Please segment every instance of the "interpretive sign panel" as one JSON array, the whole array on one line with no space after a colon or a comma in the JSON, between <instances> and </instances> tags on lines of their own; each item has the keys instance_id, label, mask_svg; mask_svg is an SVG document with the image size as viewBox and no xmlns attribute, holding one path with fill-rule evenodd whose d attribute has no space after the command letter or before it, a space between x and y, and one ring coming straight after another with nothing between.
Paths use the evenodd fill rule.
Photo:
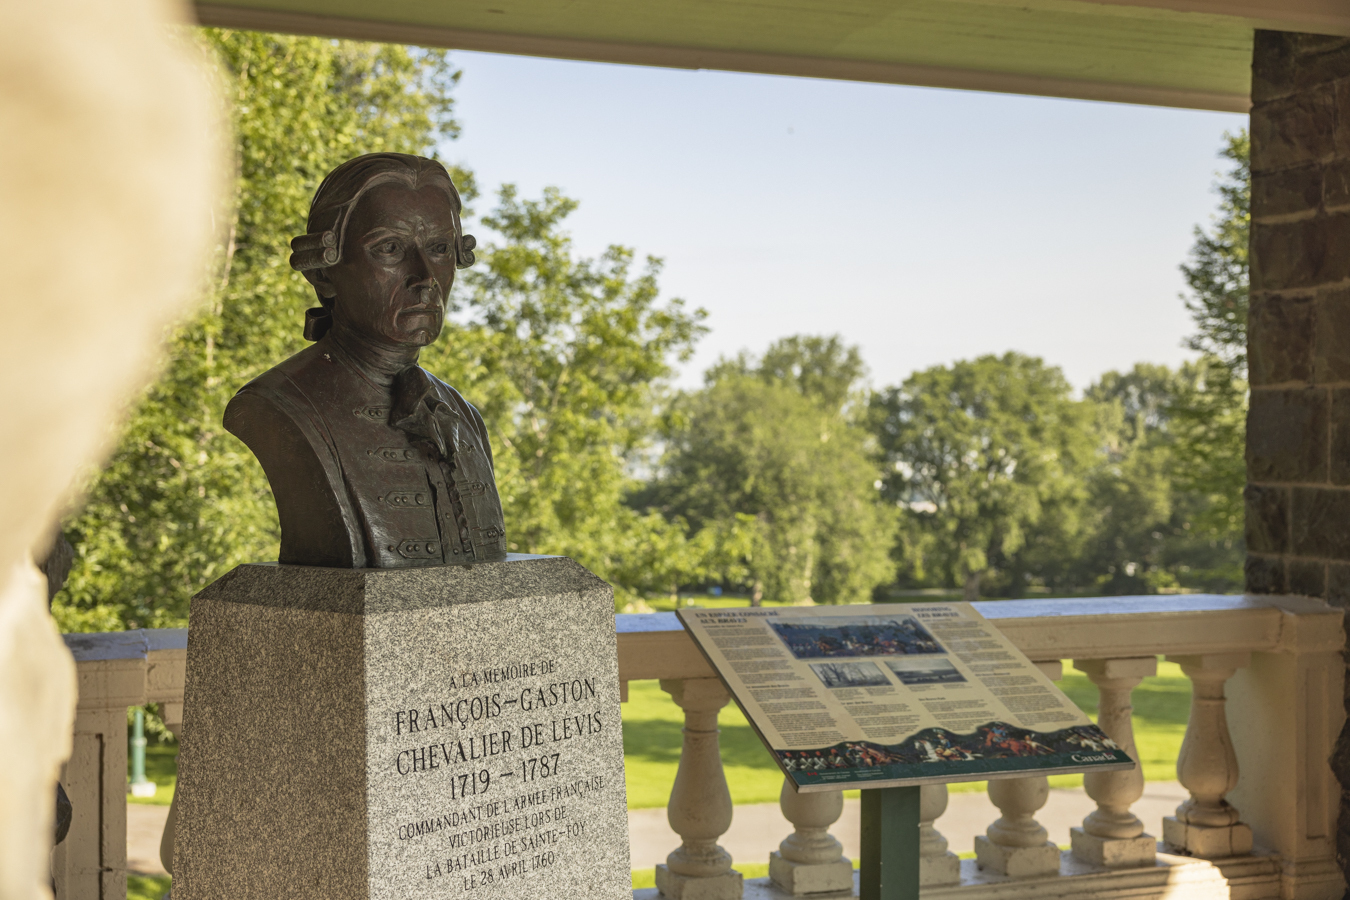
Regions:
<instances>
[{"instance_id":1,"label":"interpretive sign panel","mask_svg":"<svg viewBox=\"0 0 1350 900\"><path fill-rule=\"evenodd\" d=\"M190 631L174 889L177 900L280 896L310 900L513 900L517 898L631 900L631 884L612 590L567 558L517 558L483 565L396 570L348 570L295 566L241 566L194 599Z\"/></svg>"},{"instance_id":2,"label":"interpretive sign panel","mask_svg":"<svg viewBox=\"0 0 1350 900\"><path fill-rule=\"evenodd\" d=\"M679 610L680 619L723 680L787 776L803 791L866 788L1133 767L1135 762L1065 697L1049 679L968 603Z\"/></svg>"}]
</instances>

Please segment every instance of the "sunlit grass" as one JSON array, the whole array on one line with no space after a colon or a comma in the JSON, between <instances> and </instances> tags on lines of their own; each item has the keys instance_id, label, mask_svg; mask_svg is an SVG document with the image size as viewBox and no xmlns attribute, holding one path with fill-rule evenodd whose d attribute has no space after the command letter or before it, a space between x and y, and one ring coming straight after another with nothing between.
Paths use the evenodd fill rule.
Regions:
<instances>
[{"instance_id":1,"label":"sunlit grass","mask_svg":"<svg viewBox=\"0 0 1350 900\"><path fill-rule=\"evenodd\" d=\"M127 802L132 803L167 806L171 804L176 785L177 769L176 755L178 751L177 744L147 745L146 752L146 778L157 785L156 793L152 797L142 798L134 797L128 793Z\"/></svg>"},{"instance_id":2,"label":"sunlit grass","mask_svg":"<svg viewBox=\"0 0 1350 900\"><path fill-rule=\"evenodd\" d=\"M665 807L679 762L683 714L653 680L629 682L629 700L623 708L625 758L629 809ZM1136 742L1147 781L1175 781L1175 766L1189 713L1190 683L1175 663L1159 662L1158 676L1147 679L1134 692ZM733 803L740 804L777 802L783 776L738 708L732 702L719 715L723 764ZM1096 687L1066 661L1064 678L1057 684L1082 709L1095 719L1097 698ZM1073 788L1082 786L1082 775L1052 776L1051 787ZM955 792L983 792L986 782L953 783L949 788Z\"/></svg>"},{"instance_id":3,"label":"sunlit grass","mask_svg":"<svg viewBox=\"0 0 1350 900\"><path fill-rule=\"evenodd\" d=\"M662 808L667 804L679 760L682 741L683 713L653 680L629 682L629 701L623 705L623 731L629 809ZM1175 663L1159 662L1158 675L1145 680L1133 694L1136 741L1146 781L1175 781L1175 767L1190 710L1190 684ZM781 773L738 708L731 702L719 715L722 757L733 804L776 803L782 783ZM146 775L160 787L153 798L128 798L128 802L167 805L171 802L176 781L175 745L147 747ZM1057 685L1089 716L1096 717L1097 688L1066 660L1064 677ZM745 606L746 598L716 598L701 596L683 600L703 606ZM1051 776L1051 787L1074 788L1082 785L1082 775ZM950 784L952 792L984 792L985 781ZM654 607L674 608L669 600L653 602Z\"/></svg>"},{"instance_id":4,"label":"sunlit grass","mask_svg":"<svg viewBox=\"0 0 1350 900\"><path fill-rule=\"evenodd\" d=\"M127 900L160 900L170 888L171 880L169 876L148 876L128 874Z\"/></svg>"}]
</instances>

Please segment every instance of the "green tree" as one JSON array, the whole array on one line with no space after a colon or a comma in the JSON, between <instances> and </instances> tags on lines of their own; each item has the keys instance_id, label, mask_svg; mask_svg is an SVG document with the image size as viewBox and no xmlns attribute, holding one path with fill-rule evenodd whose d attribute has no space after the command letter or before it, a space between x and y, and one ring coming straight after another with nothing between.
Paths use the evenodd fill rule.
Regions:
<instances>
[{"instance_id":1,"label":"green tree","mask_svg":"<svg viewBox=\"0 0 1350 900\"><path fill-rule=\"evenodd\" d=\"M1188 263L1182 264L1181 269L1191 293L1182 297L1198 330L1185 341L1186 346L1214 359L1239 378L1246 378L1249 274L1250 203L1251 187L1249 134L1244 130L1236 134L1224 134L1225 145L1218 155L1233 164L1214 187L1220 198L1218 211L1210 229L1194 228L1195 240Z\"/></svg>"},{"instance_id":2,"label":"green tree","mask_svg":"<svg viewBox=\"0 0 1350 900\"><path fill-rule=\"evenodd\" d=\"M1233 164L1216 186L1220 199L1218 214L1209 229L1196 228L1190 258L1181 266L1189 291L1182 297L1197 329L1184 343L1202 357L1176 371L1142 364L1127 373L1107 373L1086 396L1102 405L1104 427L1100 461L1090 480L1094 518L1087 544L1076 565L1082 585L1104 593L1132 593L1174 589L1234 590L1241 587L1242 545L1241 537L1247 378L1248 248L1250 213L1249 142L1246 133L1226 136L1221 156Z\"/></svg>"},{"instance_id":3,"label":"green tree","mask_svg":"<svg viewBox=\"0 0 1350 900\"><path fill-rule=\"evenodd\" d=\"M426 154L457 131L450 90L458 76L441 51L223 30L202 30L198 36L215 58L232 110L238 171L234 210L202 310L167 336L168 364L134 407L112 458L100 472L91 473L85 505L67 521L66 532L77 550L76 564L54 610L63 630L87 630L183 625L190 596L238 563L275 558L279 534L270 489L252 455L219 425L225 405L239 385L302 347L300 327L313 295L303 278L286 265L289 239L302 230L311 196L326 171L357 153L386 150ZM472 193L472 182L461 171L457 180Z\"/></svg>"},{"instance_id":4,"label":"green tree","mask_svg":"<svg viewBox=\"0 0 1350 900\"><path fill-rule=\"evenodd\" d=\"M1128 594L1190 589L1229 591L1240 584L1241 549L1197 526L1197 520L1208 508L1208 498L1189 490L1176 479L1177 404L1195 391L1206 367L1200 363L1188 363L1175 371L1159 365L1139 364L1127 373L1108 372L1086 391L1086 398L1099 404L1102 441L1099 460L1089 479L1091 520L1087 527L1090 537L1076 563L1078 584L1101 594Z\"/></svg>"},{"instance_id":5,"label":"green tree","mask_svg":"<svg viewBox=\"0 0 1350 900\"><path fill-rule=\"evenodd\" d=\"M754 604L765 598L789 602L850 603L868 601L874 588L890 576L888 553L893 536L893 519L877 498L878 471L868 452L868 434L846 418L841 407L863 374L860 357L837 340L796 337L777 342L759 362L746 355L712 368L705 388L681 397L671 413L661 480L647 498L671 515L681 515L696 528L726 528L740 520L749 529L738 531L745 543L739 558Z\"/></svg>"},{"instance_id":6,"label":"green tree","mask_svg":"<svg viewBox=\"0 0 1350 900\"><path fill-rule=\"evenodd\" d=\"M723 359L709 369L707 376L711 383L733 374L751 375L767 382L787 385L828 409L848 416L866 395L862 387L868 371L858 347L845 344L841 336L794 335L775 341L758 360L744 351L731 359Z\"/></svg>"},{"instance_id":7,"label":"green tree","mask_svg":"<svg viewBox=\"0 0 1350 900\"><path fill-rule=\"evenodd\" d=\"M613 567L608 576L625 594L638 596L665 596L678 606L680 588L698 584L743 584L751 577L748 562L753 558L757 536L756 523L752 516L737 515L728 519L706 522L698 530L691 529L681 516L667 521L659 512L651 511L638 515L630 511L624 518L625 527L617 537L617 546L612 550ZM635 611L651 611L638 602L630 608Z\"/></svg>"},{"instance_id":8,"label":"green tree","mask_svg":"<svg viewBox=\"0 0 1350 900\"><path fill-rule=\"evenodd\" d=\"M1219 210L1209 231L1198 228L1189 261L1181 267L1190 291L1184 298L1197 330L1185 343L1202 354L1198 376L1174 403L1176 479L1179 487L1206 500L1194 519L1197 527L1215 540L1242 548L1243 492L1246 483L1245 436L1247 397L1248 246L1250 233L1250 143L1246 131L1226 137L1220 156L1233 164L1215 187L1220 197Z\"/></svg>"},{"instance_id":9,"label":"green tree","mask_svg":"<svg viewBox=\"0 0 1350 900\"><path fill-rule=\"evenodd\" d=\"M903 384L873 395L870 420L885 465L884 496L901 510L900 566L903 573L918 582L934 578L961 585L968 600L978 598L982 581L997 573L1007 591L1016 595L1031 578L1052 579L1059 573L1059 561L1076 555L1081 542L1081 522L1087 498L1086 479L1097 441L1093 405L1072 399L1070 386L1060 371L1035 358L1011 352L914 372Z\"/></svg>"},{"instance_id":10,"label":"green tree","mask_svg":"<svg viewBox=\"0 0 1350 900\"><path fill-rule=\"evenodd\" d=\"M1176 583L1161 561L1173 533L1171 521L1174 509L1168 428L1171 407L1179 390L1182 376L1165 366L1140 363L1127 373L1109 372L1086 390L1084 398L1097 404L1101 439L1100 460L1089 476L1091 535L1077 561L1080 585L1105 594L1152 593Z\"/></svg>"},{"instance_id":11,"label":"green tree","mask_svg":"<svg viewBox=\"0 0 1350 900\"><path fill-rule=\"evenodd\" d=\"M511 551L570 555L614 583L620 600L638 593L671 592L671 585L698 578L706 559L690 549L682 524L635 512L623 502L636 483L629 469L655 431L655 410L676 360L687 359L704 328L702 310L689 310L679 299L661 301L657 279L661 261L649 257L640 271L634 271L634 253L613 245L597 259L577 258L562 224L578 204L551 188L538 200L522 199L511 185L502 187L497 208L481 221L501 238L487 244L455 293L464 313L441 340L422 353L422 364L456 386L482 410L494 442L496 471Z\"/></svg>"}]
</instances>

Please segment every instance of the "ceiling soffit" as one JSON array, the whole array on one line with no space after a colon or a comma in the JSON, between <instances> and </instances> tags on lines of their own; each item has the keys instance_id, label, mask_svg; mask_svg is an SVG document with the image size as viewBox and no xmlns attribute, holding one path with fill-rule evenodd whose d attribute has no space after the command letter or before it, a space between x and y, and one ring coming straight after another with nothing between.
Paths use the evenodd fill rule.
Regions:
<instances>
[{"instance_id":1,"label":"ceiling soffit","mask_svg":"<svg viewBox=\"0 0 1350 900\"><path fill-rule=\"evenodd\" d=\"M661 0L475 0L231 0L231 4L199 3L197 9L202 24L591 61L697 69L715 69L1238 111L1248 108L1253 27L1279 27L1350 34L1350 3L1340 0L1100 0Z\"/></svg>"}]
</instances>

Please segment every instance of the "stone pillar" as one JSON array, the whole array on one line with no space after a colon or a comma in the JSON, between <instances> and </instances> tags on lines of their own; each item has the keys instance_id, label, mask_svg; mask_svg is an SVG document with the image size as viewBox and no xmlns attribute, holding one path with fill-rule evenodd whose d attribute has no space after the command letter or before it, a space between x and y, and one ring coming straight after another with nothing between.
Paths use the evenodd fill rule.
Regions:
<instances>
[{"instance_id":1,"label":"stone pillar","mask_svg":"<svg viewBox=\"0 0 1350 900\"><path fill-rule=\"evenodd\" d=\"M769 873L773 883L795 895L852 890L853 868L851 861L844 857L841 843L829 833L829 827L840 818L843 810L842 791L799 793L786 776L780 794L780 806L785 818L794 825L794 833L782 841L779 850L770 853Z\"/></svg>"},{"instance_id":2,"label":"stone pillar","mask_svg":"<svg viewBox=\"0 0 1350 900\"><path fill-rule=\"evenodd\" d=\"M731 868L732 858L716 841L731 825L733 808L720 757L717 719L719 711L731 698L719 678L661 680L660 685L686 713L680 761L667 810L669 824L682 840L682 846L669 854L666 865L656 866L656 884L662 894L675 900L741 900L744 877Z\"/></svg>"},{"instance_id":3,"label":"stone pillar","mask_svg":"<svg viewBox=\"0 0 1350 900\"><path fill-rule=\"evenodd\" d=\"M1002 816L989 826L986 833L975 837L975 851L979 867L1014 878L1031 877L1058 873L1060 861L1059 847L1048 840L1048 832L1034 817L1035 812L1045 805L1049 792L1048 780L1043 776L992 780L988 784L988 795L992 803L1002 812Z\"/></svg>"},{"instance_id":4,"label":"stone pillar","mask_svg":"<svg viewBox=\"0 0 1350 900\"><path fill-rule=\"evenodd\" d=\"M176 791L170 807L160 845L159 856L165 871L172 875L175 833L177 818L177 794ZM181 747L182 733L183 702L166 702L161 705L161 716L167 729L171 732Z\"/></svg>"},{"instance_id":5,"label":"stone pillar","mask_svg":"<svg viewBox=\"0 0 1350 900\"><path fill-rule=\"evenodd\" d=\"M1246 581L1250 593L1291 593L1320 597L1343 608L1350 606L1350 119L1350 38L1257 30L1254 43L1251 127L1252 200L1251 273L1248 337L1251 398L1247 424ZM1338 838L1339 856L1350 867L1350 804L1343 798ZM1342 734L1337 753L1337 777L1350 787L1350 735Z\"/></svg>"},{"instance_id":6,"label":"stone pillar","mask_svg":"<svg viewBox=\"0 0 1350 900\"><path fill-rule=\"evenodd\" d=\"M990 827L985 836L977 836L975 843L978 865L1012 877L1022 877L1058 873L1060 854L1058 847L1048 840L1048 832L1034 818L1034 813L1047 802L1049 791L1048 778L1042 774L1016 779L992 781L988 784L989 798L1005 814ZM1038 669L1053 682L1062 678L1063 668L1061 660L1034 662ZM946 873L950 875L954 863L945 861ZM959 860L954 867L959 882ZM946 808L945 786L942 807ZM921 868L921 883L923 879L925 870Z\"/></svg>"},{"instance_id":7,"label":"stone pillar","mask_svg":"<svg viewBox=\"0 0 1350 900\"><path fill-rule=\"evenodd\" d=\"M143 659L117 659L82 663L78 671L79 698L74 727L72 753L60 778L70 797L74 812L68 836L53 855L53 873L59 900L102 900L125 896L127 888L126 854L127 850L126 776L127 766L127 707L144 704L146 665Z\"/></svg>"},{"instance_id":8,"label":"stone pillar","mask_svg":"<svg viewBox=\"0 0 1350 900\"><path fill-rule=\"evenodd\" d=\"M949 851L948 840L934 827L934 822L945 812L948 805L948 788L946 784L921 785L919 840L920 844L920 886L927 887L960 883L960 861L957 855Z\"/></svg>"},{"instance_id":9,"label":"stone pillar","mask_svg":"<svg viewBox=\"0 0 1350 900\"><path fill-rule=\"evenodd\" d=\"M1153 865L1156 854L1156 839L1146 833L1142 822L1129 808L1142 797L1144 781L1141 765L1130 771L1088 772L1084 777L1085 791L1099 806L1083 820L1083 826L1071 828L1071 845L1075 856L1095 865L1117 868ZM1074 666L1086 674L1099 688L1098 725L1117 745L1133 758L1138 759L1133 733L1131 693L1144 677L1156 674L1157 657L1076 661Z\"/></svg>"},{"instance_id":10,"label":"stone pillar","mask_svg":"<svg viewBox=\"0 0 1350 900\"><path fill-rule=\"evenodd\" d=\"M1178 779L1192 796L1177 808L1175 816L1165 818L1163 824L1164 841L1174 851L1201 858L1214 859L1246 854L1252 851L1252 830L1239 820L1239 811L1224 798L1238 783L1239 769L1225 714L1224 683L1240 668L1250 664L1250 653L1228 653L1168 658L1179 664L1192 683L1193 693L1189 720L1177 766Z\"/></svg>"}]
</instances>

